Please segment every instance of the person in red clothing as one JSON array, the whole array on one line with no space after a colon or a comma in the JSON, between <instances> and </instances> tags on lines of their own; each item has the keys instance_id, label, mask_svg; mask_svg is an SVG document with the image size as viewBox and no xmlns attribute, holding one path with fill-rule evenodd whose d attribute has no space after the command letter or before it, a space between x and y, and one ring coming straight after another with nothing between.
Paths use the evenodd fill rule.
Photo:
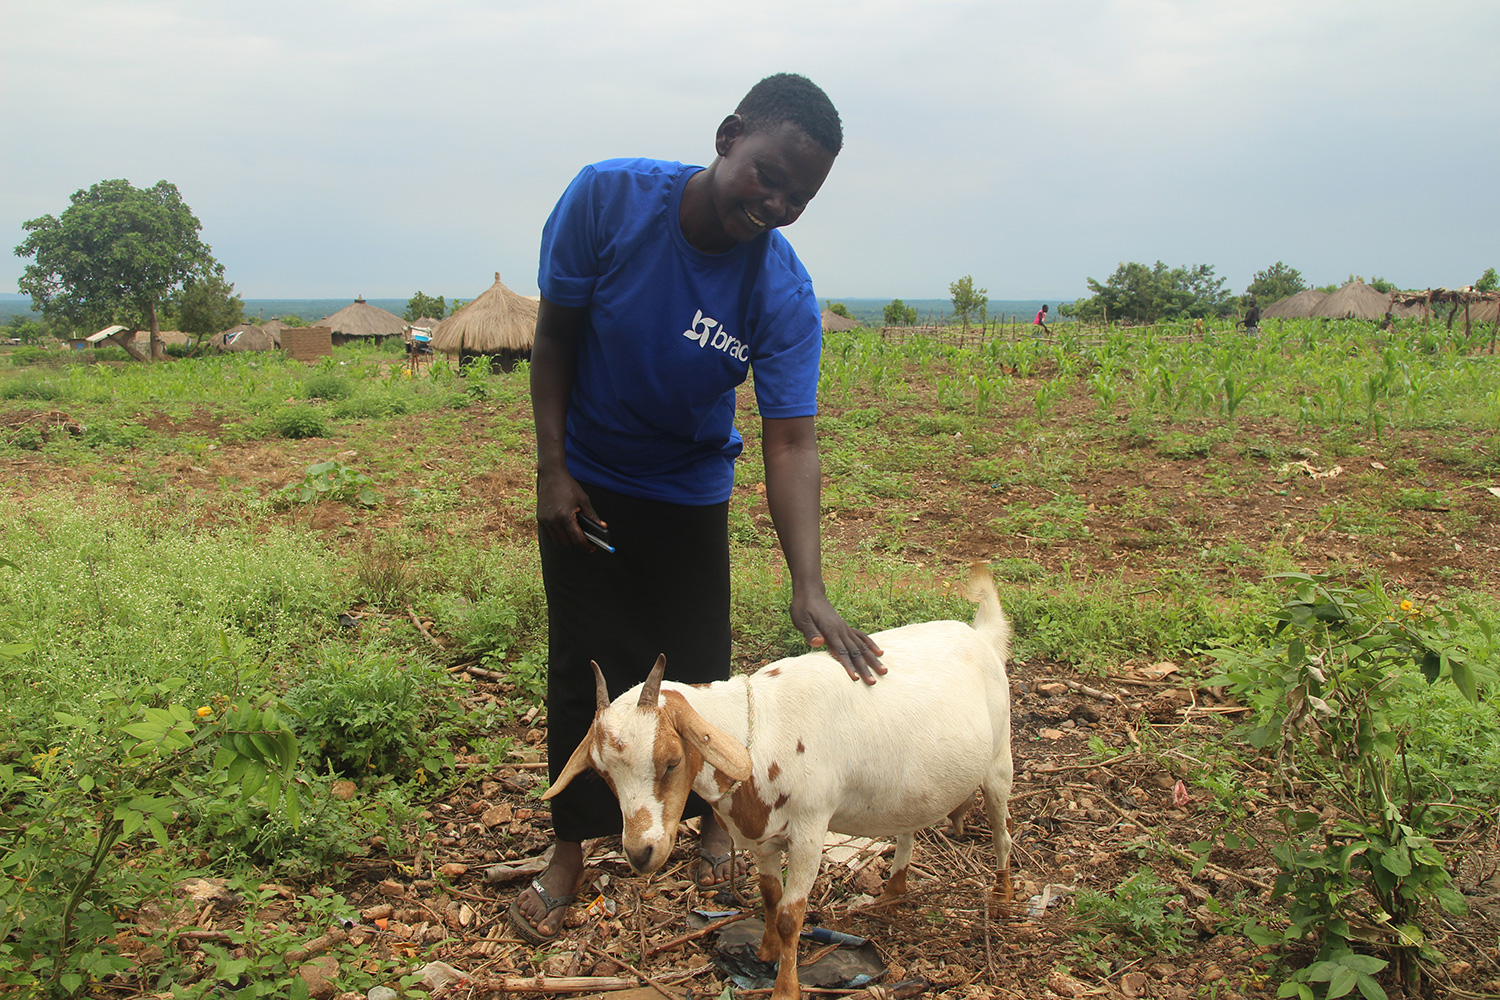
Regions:
<instances>
[{"instance_id":1,"label":"person in red clothing","mask_svg":"<svg viewBox=\"0 0 1500 1000\"><path fill-rule=\"evenodd\" d=\"M1050 333L1050 329L1047 325L1046 320L1049 308L1047 304L1043 304L1035 317L1033 325L1040 326L1043 332Z\"/></svg>"}]
</instances>

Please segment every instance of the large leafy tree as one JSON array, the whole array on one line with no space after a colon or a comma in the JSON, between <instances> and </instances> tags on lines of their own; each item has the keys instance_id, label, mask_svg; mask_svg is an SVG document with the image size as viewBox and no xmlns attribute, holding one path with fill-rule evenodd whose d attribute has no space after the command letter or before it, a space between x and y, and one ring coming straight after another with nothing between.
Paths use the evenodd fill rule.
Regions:
<instances>
[{"instance_id":1,"label":"large leafy tree","mask_svg":"<svg viewBox=\"0 0 1500 1000\"><path fill-rule=\"evenodd\" d=\"M418 290L408 301L403 317L408 323L421 318L444 319L446 314L446 305L443 296L434 297L428 296Z\"/></svg>"},{"instance_id":2,"label":"large leafy tree","mask_svg":"<svg viewBox=\"0 0 1500 1000\"><path fill-rule=\"evenodd\" d=\"M14 251L19 257L32 259L19 283L20 290L32 296L33 308L88 329L117 323L127 329L111 338L139 361L148 359L133 343L136 331L151 330L151 358L163 357L159 312L163 304L190 281L222 276L223 269L198 235L202 226L181 197L176 186L164 180L149 188L137 189L124 179L103 181L75 193L60 217L48 215L24 223L28 236Z\"/></svg>"},{"instance_id":3,"label":"large leafy tree","mask_svg":"<svg viewBox=\"0 0 1500 1000\"><path fill-rule=\"evenodd\" d=\"M1153 265L1134 262L1121 263L1107 281L1102 284L1093 278L1086 279L1092 296L1060 307L1060 312L1087 321L1117 320L1130 322L1149 323L1165 320L1229 315L1233 304L1224 279L1215 276L1213 266L1204 264L1169 268L1160 260Z\"/></svg>"},{"instance_id":4,"label":"large leafy tree","mask_svg":"<svg viewBox=\"0 0 1500 1000\"><path fill-rule=\"evenodd\" d=\"M967 328L972 317L976 316L982 324L986 316L988 299L986 288L975 288L972 276L967 275L950 284L950 294L955 314Z\"/></svg>"},{"instance_id":5,"label":"large leafy tree","mask_svg":"<svg viewBox=\"0 0 1500 1000\"><path fill-rule=\"evenodd\" d=\"M1246 290L1247 294L1253 296L1263 305L1280 300L1307 289L1307 284L1298 270L1278 261L1270 267L1256 272Z\"/></svg>"}]
</instances>

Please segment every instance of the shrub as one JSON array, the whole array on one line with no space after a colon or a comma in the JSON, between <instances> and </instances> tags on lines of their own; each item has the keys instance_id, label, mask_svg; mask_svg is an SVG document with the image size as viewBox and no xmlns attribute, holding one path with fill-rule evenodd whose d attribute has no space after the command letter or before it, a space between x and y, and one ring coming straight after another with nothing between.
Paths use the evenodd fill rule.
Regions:
<instances>
[{"instance_id":1,"label":"shrub","mask_svg":"<svg viewBox=\"0 0 1500 1000\"><path fill-rule=\"evenodd\" d=\"M17 367L30 366L46 359L49 352L42 348L28 345L17 348L10 353L10 364Z\"/></svg>"},{"instance_id":2,"label":"shrub","mask_svg":"<svg viewBox=\"0 0 1500 1000\"><path fill-rule=\"evenodd\" d=\"M293 439L324 437L328 436L328 427L323 415L308 407L290 407L275 413L271 419L272 429L281 437Z\"/></svg>"},{"instance_id":3,"label":"shrub","mask_svg":"<svg viewBox=\"0 0 1500 1000\"><path fill-rule=\"evenodd\" d=\"M305 398L317 398L331 401L347 399L352 395L352 389L348 380L340 376L320 371L309 376L303 383L303 393Z\"/></svg>"},{"instance_id":4,"label":"shrub","mask_svg":"<svg viewBox=\"0 0 1500 1000\"><path fill-rule=\"evenodd\" d=\"M54 383L40 379L28 373L6 382L0 388L0 398L8 400L24 400L55 401L64 397L63 389Z\"/></svg>"},{"instance_id":5,"label":"shrub","mask_svg":"<svg viewBox=\"0 0 1500 1000\"><path fill-rule=\"evenodd\" d=\"M284 700L297 714L297 726L309 757L315 759L319 768L360 780L368 776L400 779L419 767L435 775L451 759L445 739L433 735L442 720L433 717L432 707L449 704L439 692L447 676L429 672L419 665L399 663L383 654L361 659L349 652L329 652L323 661L310 665L300 680L289 687Z\"/></svg>"}]
</instances>

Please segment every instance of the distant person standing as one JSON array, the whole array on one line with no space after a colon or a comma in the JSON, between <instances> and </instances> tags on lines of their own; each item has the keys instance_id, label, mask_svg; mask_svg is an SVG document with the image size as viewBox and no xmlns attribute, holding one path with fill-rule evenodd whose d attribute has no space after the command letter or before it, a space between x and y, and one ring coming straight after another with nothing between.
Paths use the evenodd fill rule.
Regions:
<instances>
[{"instance_id":1,"label":"distant person standing","mask_svg":"<svg viewBox=\"0 0 1500 1000\"><path fill-rule=\"evenodd\" d=\"M1255 299L1252 295L1248 300L1245 314L1241 322L1247 334L1253 337L1258 335L1258 326L1261 312Z\"/></svg>"},{"instance_id":2,"label":"distant person standing","mask_svg":"<svg viewBox=\"0 0 1500 1000\"><path fill-rule=\"evenodd\" d=\"M1050 329L1046 322L1049 306L1044 303L1034 318L1033 325L1041 328L1042 332L1050 334Z\"/></svg>"}]
</instances>

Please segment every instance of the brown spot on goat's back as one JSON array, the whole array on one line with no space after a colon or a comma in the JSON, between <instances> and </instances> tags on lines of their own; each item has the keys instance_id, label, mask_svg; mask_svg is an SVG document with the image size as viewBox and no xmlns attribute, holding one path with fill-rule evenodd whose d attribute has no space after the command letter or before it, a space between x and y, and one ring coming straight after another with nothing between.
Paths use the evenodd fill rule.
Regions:
<instances>
[{"instance_id":1,"label":"brown spot on goat's back","mask_svg":"<svg viewBox=\"0 0 1500 1000\"><path fill-rule=\"evenodd\" d=\"M729 814L736 828L749 840L760 840L764 836L772 808L761 795L753 777L733 793L732 803Z\"/></svg>"},{"instance_id":2,"label":"brown spot on goat's back","mask_svg":"<svg viewBox=\"0 0 1500 1000\"><path fill-rule=\"evenodd\" d=\"M765 677L775 677L780 675L781 671L781 667L777 666L768 667L764 672Z\"/></svg>"},{"instance_id":3,"label":"brown spot on goat's back","mask_svg":"<svg viewBox=\"0 0 1500 1000\"><path fill-rule=\"evenodd\" d=\"M781 772L781 769L778 762L772 762L769 767L767 776L769 782L774 782Z\"/></svg>"},{"instance_id":4,"label":"brown spot on goat's back","mask_svg":"<svg viewBox=\"0 0 1500 1000\"><path fill-rule=\"evenodd\" d=\"M805 752L805 747L802 741L799 739L797 743L796 750L797 754L801 754Z\"/></svg>"},{"instance_id":5,"label":"brown spot on goat's back","mask_svg":"<svg viewBox=\"0 0 1500 1000\"><path fill-rule=\"evenodd\" d=\"M773 808L778 809L782 808L789 800L789 794L783 792L778 797L776 801L773 805Z\"/></svg>"}]
</instances>

